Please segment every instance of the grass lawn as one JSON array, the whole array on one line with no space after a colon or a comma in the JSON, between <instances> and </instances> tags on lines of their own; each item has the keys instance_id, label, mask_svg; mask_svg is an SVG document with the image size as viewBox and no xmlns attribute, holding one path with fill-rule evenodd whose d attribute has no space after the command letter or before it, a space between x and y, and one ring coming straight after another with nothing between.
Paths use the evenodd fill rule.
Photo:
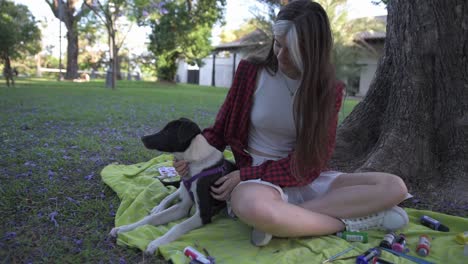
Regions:
<instances>
[{"instance_id":1,"label":"grass lawn","mask_svg":"<svg viewBox=\"0 0 468 264\"><path fill-rule=\"evenodd\" d=\"M167 263L158 257L144 256L142 252L118 246L107 234L113 226L115 213L119 205L119 200L114 192L100 181L100 172L103 167L111 163L131 164L146 161L159 154L145 149L139 140L142 135L154 132L171 120L184 116L196 121L202 128L211 125L220 106L227 93L228 89L187 85L177 85L122 81L118 82L116 91L104 88L103 80L86 83L59 82L40 79L19 79L16 88L6 88L4 81L0 85L0 195L0 263ZM356 104L356 100L347 99L340 117L344 118Z\"/></svg>"}]
</instances>

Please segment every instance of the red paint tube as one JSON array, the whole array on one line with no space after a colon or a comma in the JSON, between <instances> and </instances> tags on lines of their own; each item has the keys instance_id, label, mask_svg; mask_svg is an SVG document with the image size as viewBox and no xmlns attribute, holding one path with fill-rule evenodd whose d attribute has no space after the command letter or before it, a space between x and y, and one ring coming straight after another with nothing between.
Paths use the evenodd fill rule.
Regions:
<instances>
[{"instance_id":1,"label":"red paint tube","mask_svg":"<svg viewBox=\"0 0 468 264\"><path fill-rule=\"evenodd\" d=\"M206 264L212 264L212 261L204 255L192 247L189 246L184 249L184 255L185 255L191 259L194 260L198 261L199 263Z\"/></svg>"},{"instance_id":2,"label":"red paint tube","mask_svg":"<svg viewBox=\"0 0 468 264\"><path fill-rule=\"evenodd\" d=\"M421 256L425 256L429 255L430 249L430 238L426 235L421 235L419 241L419 243L416 249L416 253Z\"/></svg>"}]
</instances>

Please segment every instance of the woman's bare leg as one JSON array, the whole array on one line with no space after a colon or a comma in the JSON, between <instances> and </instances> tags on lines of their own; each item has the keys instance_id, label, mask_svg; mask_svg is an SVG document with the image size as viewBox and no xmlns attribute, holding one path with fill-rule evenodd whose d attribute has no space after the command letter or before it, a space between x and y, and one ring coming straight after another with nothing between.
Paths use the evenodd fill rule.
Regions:
<instances>
[{"instance_id":1,"label":"woman's bare leg","mask_svg":"<svg viewBox=\"0 0 468 264\"><path fill-rule=\"evenodd\" d=\"M403 200L407 193L406 184L398 177L390 174L380 173L353 173L339 175L331 185L329 190L324 196L305 202L299 206L293 205L283 201L278 191L271 187L255 183L246 183L236 186L231 195L231 206L238 217L243 221L259 230L281 237L314 236L332 234L344 229L344 224L337 218L348 218L364 216L391 208Z\"/></svg>"},{"instance_id":2,"label":"woman's bare leg","mask_svg":"<svg viewBox=\"0 0 468 264\"><path fill-rule=\"evenodd\" d=\"M300 205L301 207L330 216L340 218L348 218L359 217L389 209L404 200L408 192L405 184L400 178L392 174L371 172L373 173L356 173L342 174L333 181L328 192L322 197L308 201Z\"/></svg>"},{"instance_id":3,"label":"woman's bare leg","mask_svg":"<svg viewBox=\"0 0 468 264\"><path fill-rule=\"evenodd\" d=\"M237 186L231 194L231 205L236 215L244 222L249 225L253 226L257 229L280 237L288 237L311 236L325 235L335 233L344 229L344 224L338 219L293 205L283 201L278 191L271 187L262 184L254 183L246 183Z\"/></svg>"}]
</instances>

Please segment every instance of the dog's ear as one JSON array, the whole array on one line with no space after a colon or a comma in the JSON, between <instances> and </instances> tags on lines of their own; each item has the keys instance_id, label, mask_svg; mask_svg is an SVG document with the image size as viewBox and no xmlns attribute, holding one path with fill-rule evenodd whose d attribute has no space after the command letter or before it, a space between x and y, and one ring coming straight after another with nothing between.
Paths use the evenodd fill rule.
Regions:
<instances>
[{"instance_id":1,"label":"dog's ear","mask_svg":"<svg viewBox=\"0 0 468 264\"><path fill-rule=\"evenodd\" d=\"M194 122L186 118L180 118L179 121L180 121L180 125L177 132L177 137L180 143L182 143L190 141L197 135L201 133L201 130L198 125Z\"/></svg>"}]
</instances>

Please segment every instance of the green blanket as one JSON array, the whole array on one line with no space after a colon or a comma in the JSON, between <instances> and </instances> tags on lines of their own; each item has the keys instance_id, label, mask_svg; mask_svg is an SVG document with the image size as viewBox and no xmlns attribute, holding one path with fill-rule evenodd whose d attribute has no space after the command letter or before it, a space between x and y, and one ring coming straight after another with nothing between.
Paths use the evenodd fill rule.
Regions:
<instances>
[{"instance_id":1,"label":"green blanket","mask_svg":"<svg viewBox=\"0 0 468 264\"><path fill-rule=\"evenodd\" d=\"M239 221L228 217L223 213L214 218L212 223L190 232L173 242L159 248L159 253L166 259L176 264L188 263L190 261L183 254L182 250L187 246L193 246L199 250L206 249L211 256L215 257L217 263L244 263L319 263L351 246L350 243L335 236L312 237L297 239L274 238L268 246L260 248L251 245L249 240L251 228ZM173 157L165 154L157 157L147 162L131 165L110 164L101 171L102 180L115 191L121 200L121 204L116 214L115 225L119 226L135 222L148 214L152 208L156 205L166 196L175 190L173 186L166 187L155 177L159 175L158 168L162 166L171 166ZM433 238L430 253L425 260L435 263L468 263L468 256L464 256L464 246L456 243L454 239L457 234L468 230L468 219L429 211L406 209L410 219L408 227L400 231L407 236L409 255L416 256L415 251L420 235L425 234ZM166 225L156 227L146 225L129 232L118 234L118 244L145 250L148 243L166 232L180 220ZM357 243L357 247L343 256L350 256L362 254L367 249L377 246L384 236L384 232L374 231L369 232L369 243ZM427 215L440 221L450 227L450 232L445 233L432 230L417 223L421 215ZM397 257L387 252L383 252L383 258L394 263L415 263L408 260ZM355 263L354 259L334 261L333 263ZM232 153L225 152L225 156L232 160Z\"/></svg>"}]
</instances>

